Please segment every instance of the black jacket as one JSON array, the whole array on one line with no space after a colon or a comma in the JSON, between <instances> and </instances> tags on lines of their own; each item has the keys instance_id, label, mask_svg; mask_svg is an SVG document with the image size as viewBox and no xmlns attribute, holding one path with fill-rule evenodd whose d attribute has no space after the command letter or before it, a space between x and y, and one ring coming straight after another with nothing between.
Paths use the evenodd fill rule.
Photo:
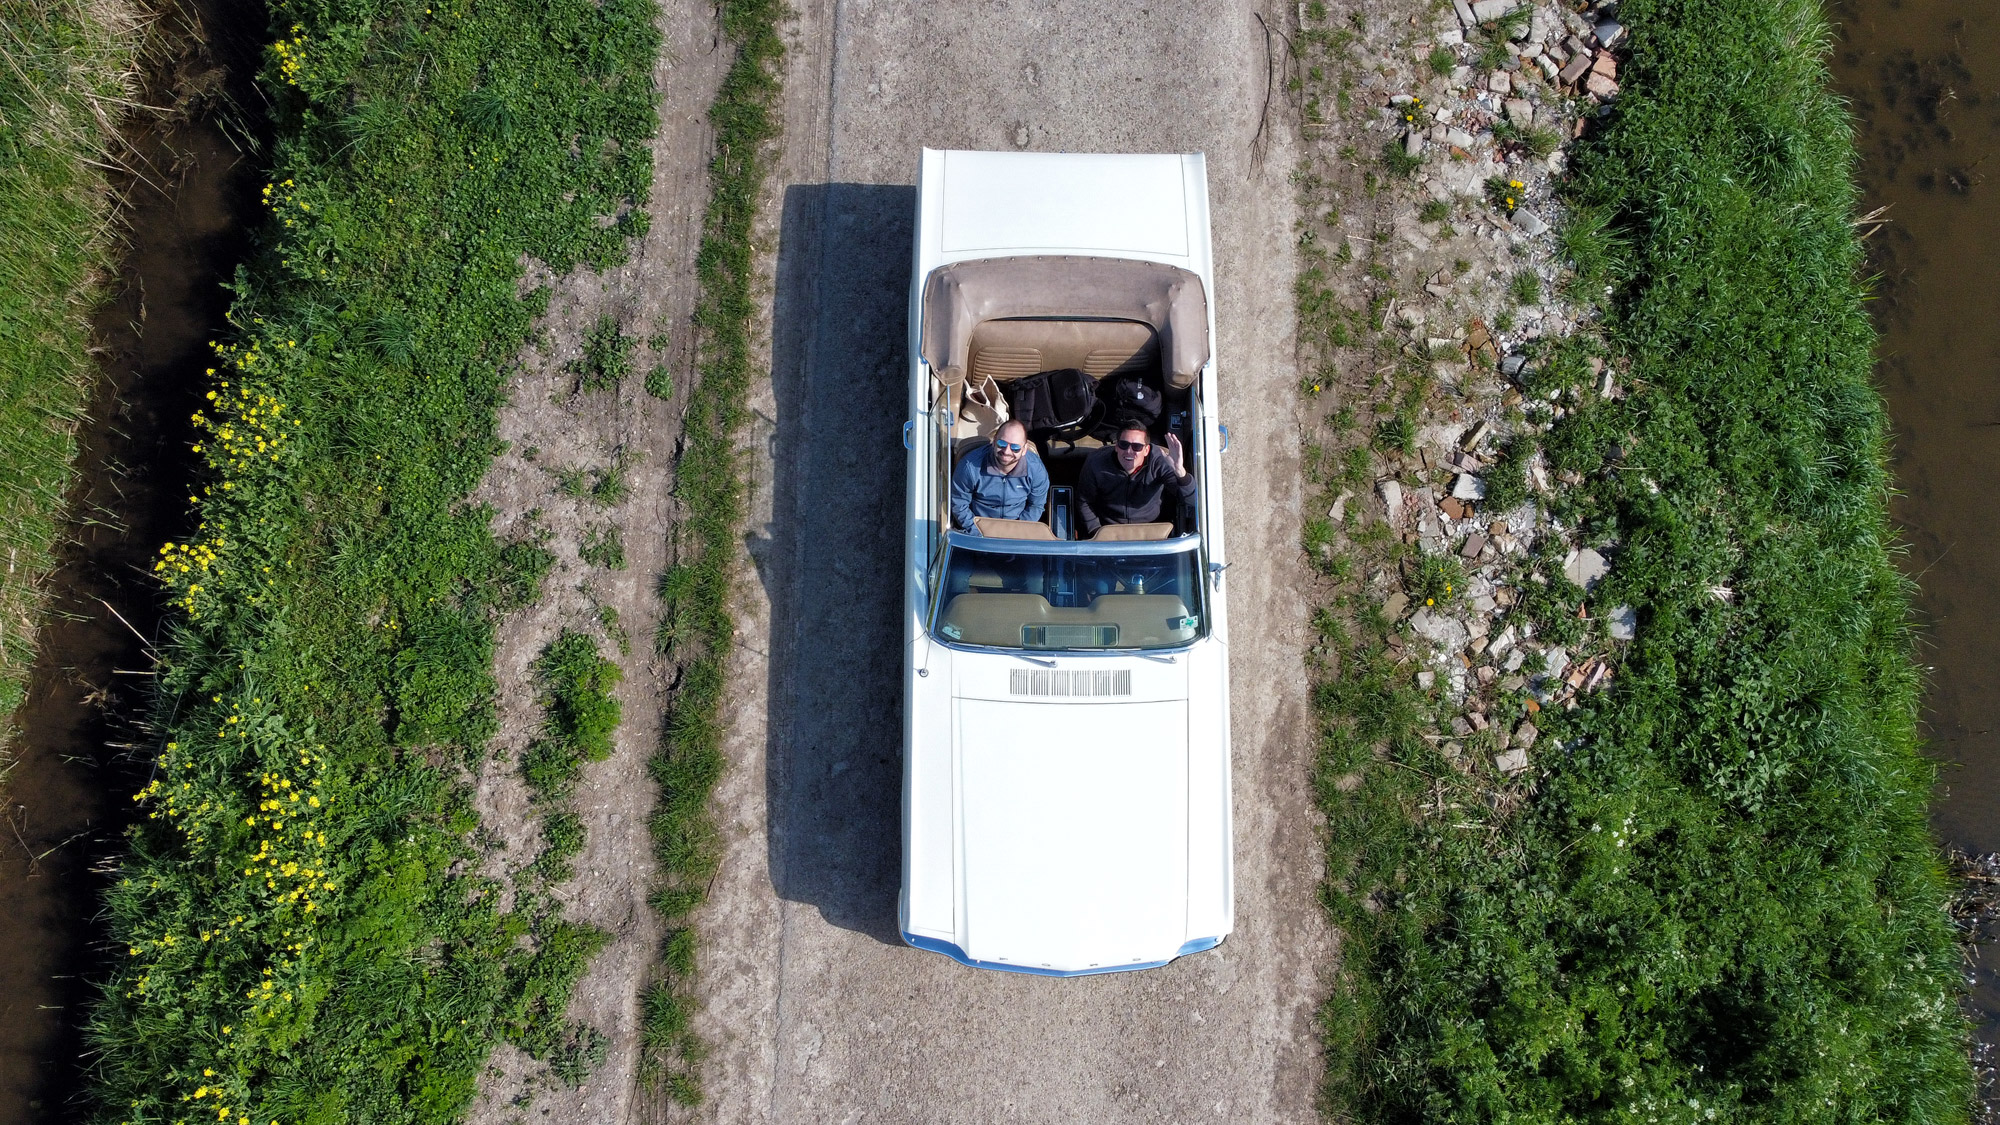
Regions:
<instances>
[{"instance_id":1,"label":"black jacket","mask_svg":"<svg viewBox=\"0 0 2000 1125\"><path fill-rule=\"evenodd\" d=\"M1078 510L1084 532L1093 535L1104 523L1148 523L1161 519L1163 494L1170 485L1179 494L1184 510L1191 509L1196 497L1196 481L1191 472L1185 480L1179 480L1176 466L1165 450L1155 445L1138 471L1128 476L1119 464L1115 447L1107 446L1092 452L1083 463L1077 486Z\"/></svg>"}]
</instances>

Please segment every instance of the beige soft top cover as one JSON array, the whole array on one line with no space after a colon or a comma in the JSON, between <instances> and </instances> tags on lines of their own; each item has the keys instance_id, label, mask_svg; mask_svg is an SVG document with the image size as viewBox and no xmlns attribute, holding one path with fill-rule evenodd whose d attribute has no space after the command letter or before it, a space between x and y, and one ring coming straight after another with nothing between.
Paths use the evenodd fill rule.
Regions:
<instances>
[{"instance_id":1,"label":"beige soft top cover","mask_svg":"<svg viewBox=\"0 0 2000 1125\"><path fill-rule=\"evenodd\" d=\"M921 352L943 383L954 384L963 380L973 332L983 321L1011 318L1109 318L1139 321L1150 325L1159 333L1165 378L1174 389L1190 388L1210 356L1205 291L1199 276L1187 270L1156 262L1096 257L1043 255L982 259L953 263L934 269L925 284Z\"/></svg>"}]
</instances>

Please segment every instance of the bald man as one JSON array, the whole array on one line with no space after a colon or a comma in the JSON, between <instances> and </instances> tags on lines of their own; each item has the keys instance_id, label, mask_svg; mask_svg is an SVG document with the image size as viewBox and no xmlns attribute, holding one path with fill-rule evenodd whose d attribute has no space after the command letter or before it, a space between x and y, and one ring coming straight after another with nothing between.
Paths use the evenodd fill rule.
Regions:
<instances>
[{"instance_id":1,"label":"bald man","mask_svg":"<svg viewBox=\"0 0 2000 1125\"><path fill-rule=\"evenodd\" d=\"M959 462L951 476L951 511L955 528L977 535L976 517L1034 521L1042 519L1050 486L1048 474L1035 451L1029 447L1024 424L1012 419L1001 426L990 443L967 453Z\"/></svg>"}]
</instances>

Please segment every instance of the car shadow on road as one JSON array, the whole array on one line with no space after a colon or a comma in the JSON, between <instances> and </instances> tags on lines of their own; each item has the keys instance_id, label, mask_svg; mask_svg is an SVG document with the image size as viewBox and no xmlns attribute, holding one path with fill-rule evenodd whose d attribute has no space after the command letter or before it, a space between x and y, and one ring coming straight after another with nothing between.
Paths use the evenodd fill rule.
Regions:
<instances>
[{"instance_id":1,"label":"car shadow on road","mask_svg":"<svg viewBox=\"0 0 2000 1125\"><path fill-rule=\"evenodd\" d=\"M767 802L770 871L782 899L816 906L829 924L899 944L896 904L900 881L902 527L905 486L900 434L906 403L908 316L916 195L913 186L837 184L789 186L784 196L774 301L773 378L777 403L771 524L748 543L773 607L768 703Z\"/></svg>"}]
</instances>

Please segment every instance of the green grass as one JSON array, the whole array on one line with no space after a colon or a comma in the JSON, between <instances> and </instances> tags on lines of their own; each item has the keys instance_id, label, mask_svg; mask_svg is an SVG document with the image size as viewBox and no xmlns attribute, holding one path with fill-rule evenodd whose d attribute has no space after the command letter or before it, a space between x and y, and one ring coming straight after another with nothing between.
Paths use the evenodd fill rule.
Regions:
<instances>
[{"instance_id":1,"label":"green grass","mask_svg":"<svg viewBox=\"0 0 2000 1125\"><path fill-rule=\"evenodd\" d=\"M688 398L676 489L687 515L677 529L678 563L659 580L664 612L655 647L682 667L679 687L666 719L664 740L651 765L661 796L650 825L661 876L650 900L673 934L661 962L661 976L643 999L643 1060L644 1070L676 1103L693 1104L701 1100L700 1065L707 1048L691 1028L696 952L686 917L703 902L719 859L707 803L723 767L721 704L735 626L729 608L744 496L733 436L748 417L743 399L756 374L751 329L758 310L753 226L768 165L768 143L777 136L783 44L777 29L787 10L779 0L722 0L722 29L736 52L710 112L718 150L710 165L711 192L698 253L697 380Z\"/></svg>"},{"instance_id":2,"label":"green grass","mask_svg":"<svg viewBox=\"0 0 2000 1125\"><path fill-rule=\"evenodd\" d=\"M1577 711L1541 710L1531 773L1507 782L1486 764L1530 708L1520 692L1501 692L1492 729L1465 737L1465 774L1426 735L1453 712L1416 686L1353 591L1335 605L1361 624L1349 640L1331 614L1320 625L1339 658L1319 680L1320 800L1329 820L1328 905L1344 936L1339 984L1323 1013L1331 1113L1362 1122L1966 1122L1972 1090L1958 948L1945 909L1948 888L1925 819L1934 769L1918 752L1919 677L1887 513L1886 419L1870 380L1873 333L1863 312L1849 125L1824 73L1827 31L1814 0L1626 0L1619 13L1634 35L1618 110L1576 154L1570 233L1585 291L1610 284L1605 330L1629 395L1606 401L1589 392L1547 438L1551 464L1586 474L1556 505L1587 541L1620 543L1610 577L1587 597L1564 580L1552 545L1519 574L1525 602L1513 612L1553 644L1602 645L1595 619L1620 602L1637 608L1640 627L1609 692L1586 696ZM1556 355L1535 378L1580 381L1571 357ZM1604 467L1614 440L1627 467Z\"/></svg>"},{"instance_id":3,"label":"green grass","mask_svg":"<svg viewBox=\"0 0 2000 1125\"><path fill-rule=\"evenodd\" d=\"M509 1039L574 1081L603 1045L562 1018L571 986L603 938L531 893L510 910L480 868L466 778L485 756L495 722L492 658L497 614L532 599L550 559L541 543L496 543L484 509L467 501L499 447L495 425L509 370L546 303L547 290L516 295L525 258L558 273L613 264L644 225L655 103L656 8L645 0L358 0L334 6L277 3L264 81L276 116L265 224L253 259L235 281L230 336L219 342L212 400L199 419L206 470L195 537L164 548L158 565L179 610L160 668L155 775L106 908L123 960L91 1016L95 1102L104 1121L452 1122L464 1112L493 1044Z\"/></svg>"},{"instance_id":4,"label":"green grass","mask_svg":"<svg viewBox=\"0 0 2000 1125\"><path fill-rule=\"evenodd\" d=\"M1515 305L1526 306L1539 304L1542 294L1542 284L1539 276L1533 269L1525 269L1516 273L1511 279L1507 293Z\"/></svg>"},{"instance_id":5,"label":"green grass","mask_svg":"<svg viewBox=\"0 0 2000 1125\"><path fill-rule=\"evenodd\" d=\"M587 528L579 548L579 554L583 561L593 566L613 570L623 569L627 565L621 529L616 524L596 524Z\"/></svg>"},{"instance_id":6,"label":"green grass","mask_svg":"<svg viewBox=\"0 0 2000 1125\"><path fill-rule=\"evenodd\" d=\"M102 278L110 263L109 202L100 166L113 142L109 124L122 113L114 100L130 96L122 83L137 49L137 29L105 26L86 4L73 0L18 0L0 18L0 483L0 551L9 561L0 585L0 715L11 715L21 700L41 604L40 582L51 564L57 522L72 475L75 432L97 372L90 354L90 315L103 296Z\"/></svg>"}]
</instances>

